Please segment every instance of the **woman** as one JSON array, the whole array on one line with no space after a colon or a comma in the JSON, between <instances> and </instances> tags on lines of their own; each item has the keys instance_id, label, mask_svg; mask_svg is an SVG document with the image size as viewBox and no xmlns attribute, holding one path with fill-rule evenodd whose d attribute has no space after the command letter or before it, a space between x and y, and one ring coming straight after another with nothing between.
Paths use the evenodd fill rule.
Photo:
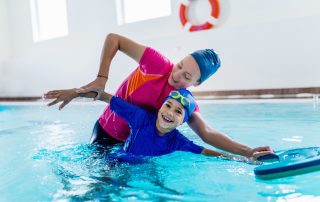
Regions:
<instances>
[{"instance_id":1,"label":"woman","mask_svg":"<svg viewBox=\"0 0 320 202\"><path fill-rule=\"evenodd\" d=\"M192 86L198 86L215 73L220 66L220 60L217 54L211 49L200 50L188 55L175 65L160 53L153 49L140 44L132 40L120 35L111 33L107 37L104 44L101 58L99 71L96 79L80 89L58 90L50 91L44 95L48 98L56 99L48 105L51 106L61 101L62 103L59 108L61 109L80 93L87 93L91 91L98 92L96 99L100 96L99 92L103 92L109 77L109 71L111 62L118 50L124 53L133 59L140 65L125 79L116 92L115 95L131 103L139 106L150 111L155 112L159 109L164 99L168 96L170 91L181 88L186 88ZM252 148L239 143L220 132L215 130L206 124L200 113L198 106L187 123L197 135L205 142L213 146L230 152L248 157L256 157L272 153L271 148L267 146ZM129 128L127 123L110 110L108 105L103 113L95 124L90 142L105 145L111 145L125 141L129 133Z\"/></svg>"}]
</instances>

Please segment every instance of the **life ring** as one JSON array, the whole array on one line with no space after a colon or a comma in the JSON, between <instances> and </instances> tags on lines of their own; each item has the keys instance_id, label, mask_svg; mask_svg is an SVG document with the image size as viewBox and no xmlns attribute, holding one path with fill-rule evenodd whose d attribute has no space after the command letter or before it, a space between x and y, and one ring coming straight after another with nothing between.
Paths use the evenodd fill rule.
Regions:
<instances>
[{"instance_id":1,"label":"life ring","mask_svg":"<svg viewBox=\"0 0 320 202\"><path fill-rule=\"evenodd\" d=\"M211 8L211 13L210 17L207 22L204 23L199 25L192 25L188 20L186 16L187 11L186 13L188 7L191 2L190 0L183 0L180 6L180 13L179 11L180 20L185 29L191 32L196 31L202 30L206 30L212 28L217 23L220 13L220 7L218 1L219 0L209 0L209 1Z\"/></svg>"}]
</instances>

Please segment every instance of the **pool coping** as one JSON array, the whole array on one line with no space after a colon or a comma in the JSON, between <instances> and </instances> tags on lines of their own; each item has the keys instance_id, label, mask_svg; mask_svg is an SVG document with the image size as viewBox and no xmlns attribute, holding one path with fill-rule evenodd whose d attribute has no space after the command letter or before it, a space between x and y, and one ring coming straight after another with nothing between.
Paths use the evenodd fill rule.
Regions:
<instances>
[{"instance_id":1,"label":"pool coping","mask_svg":"<svg viewBox=\"0 0 320 202\"><path fill-rule=\"evenodd\" d=\"M192 91L198 103L271 103L286 103L311 102L318 105L320 101L320 87L302 87L298 88L285 88L263 89L252 89L234 90L200 91ZM16 104L21 103L25 104L30 103L45 103L50 101L45 101L39 96L30 96L28 97L0 97L0 104L9 103L14 103ZM95 104L99 103L105 105L105 103L97 102L92 102L92 99L78 98L71 103L91 103Z\"/></svg>"},{"instance_id":2,"label":"pool coping","mask_svg":"<svg viewBox=\"0 0 320 202\"><path fill-rule=\"evenodd\" d=\"M198 105L199 104L248 104L253 103L251 104L258 103L305 103L316 104L320 106L320 102L316 103L315 103L314 99L302 98L300 99L232 99L228 100L224 99L218 100L197 100ZM38 100L36 101L0 101L0 105L34 105L38 106L41 105L45 106L50 102L48 101ZM70 104L75 105L107 105L106 103L97 101L93 101L88 99L89 100L77 100L70 103Z\"/></svg>"}]
</instances>

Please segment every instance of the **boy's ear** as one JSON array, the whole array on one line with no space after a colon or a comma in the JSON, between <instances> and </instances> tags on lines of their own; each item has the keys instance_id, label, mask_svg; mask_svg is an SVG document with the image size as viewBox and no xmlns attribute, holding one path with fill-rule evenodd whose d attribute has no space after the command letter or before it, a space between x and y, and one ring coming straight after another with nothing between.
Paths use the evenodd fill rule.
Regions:
<instances>
[{"instance_id":1,"label":"boy's ear","mask_svg":"<svg viewBox=\"0 0 320 202\"><path fill-rule=\"evenodd\" d=\"M184 124L184 119L185 113L184 115L185 111L184 110L183 117L183 118L181 122L178 126L180 126Z\"/></svg>"}]
</instances>

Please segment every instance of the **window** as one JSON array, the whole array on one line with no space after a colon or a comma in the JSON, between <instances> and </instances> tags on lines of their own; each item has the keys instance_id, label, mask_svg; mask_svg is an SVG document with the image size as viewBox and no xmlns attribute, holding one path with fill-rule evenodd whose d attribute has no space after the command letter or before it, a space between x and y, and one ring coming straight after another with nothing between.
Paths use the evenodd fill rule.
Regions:
<instances>
[{"instance_id":1,"label":"window","mask_svg":"<svg viewBox=\"0 0 320 202\"><path fill-rule=\"evenodd\" d=\"M156 18L163 17L171 15L171 1L169 0L118 0L116 1L117 5L118 24L120 25L126 23L130 23L135 22Z\"/></svg>"},{"instance_id":2,"label":"window","mask_svg":"<svg viewBox=\"0 0 320 202\"><path fill-rule=\"evenodd\" d=\"M35 42L54 38L68 35L67 9L66 8L66 0L31 0L31 12L32 18L33 38Z\"/></svg>"}]
</instances>

